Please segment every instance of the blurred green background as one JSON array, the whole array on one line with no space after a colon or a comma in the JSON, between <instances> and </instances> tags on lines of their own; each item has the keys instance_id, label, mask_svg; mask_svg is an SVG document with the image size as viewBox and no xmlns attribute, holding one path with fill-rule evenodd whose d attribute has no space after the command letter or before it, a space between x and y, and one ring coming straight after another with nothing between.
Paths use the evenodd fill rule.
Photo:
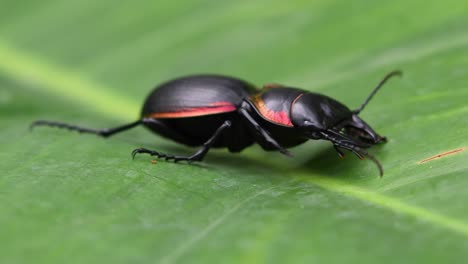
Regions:
<instances>
[{"instance_id":1,"label":"blurred green background","mask_svg":"<svg viewBox=\"0 0 468 264\"><path fill-rule=\"evenodd\" d=\"M0 5L0 244L0 263L412 263L461 263L468 257L467 156L464 150L468 145L468 3L464 1L129 1L2 1ZM194 73L215 73L236 76L257 84L277 82L327 94L353 108L359 105L382 77L392 69L404 70L404 78L392 80L375 98L361 116L378 131L390 139L387 145L370 149L384 164L385 176L379 180L375 165L349 155L341 161L327 142L310 142L294 149L292 159L254 147L235 155L219 150L210 152L205 162L189 166L160 161L155 165L147 155L130 160L130 151L141 146L181 154L193 151L157 137L140 128L107 140L53 129L38 129L29 134L28 124L35 119L61 120L92 127L109 127L136 119L144 98L156 84L171 78ZM421 164L421 160L453 149L462 149L456 154Z\"/></svg>"}]
</instances>

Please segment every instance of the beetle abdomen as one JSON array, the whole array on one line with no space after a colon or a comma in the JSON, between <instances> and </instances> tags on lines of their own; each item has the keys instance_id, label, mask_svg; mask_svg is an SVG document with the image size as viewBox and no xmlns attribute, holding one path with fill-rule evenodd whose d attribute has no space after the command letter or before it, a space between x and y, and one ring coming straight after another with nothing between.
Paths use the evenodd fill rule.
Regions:
<instances>
[{"instance_id":1,"label":"beetle abdomen","mask_svg":"<svg viewBox=\"0 0 468 264\"><path fill-rule=\"evenodd\" d=\"M142 116L146 117L163 118L182 118L209 115L232 112L237 110L243 99L255 91L252 85L242 80L229 77L214 75L197 75L176 79L165 83L155 88L146 100L142 112Z\"/></svg>"}]
</instances>

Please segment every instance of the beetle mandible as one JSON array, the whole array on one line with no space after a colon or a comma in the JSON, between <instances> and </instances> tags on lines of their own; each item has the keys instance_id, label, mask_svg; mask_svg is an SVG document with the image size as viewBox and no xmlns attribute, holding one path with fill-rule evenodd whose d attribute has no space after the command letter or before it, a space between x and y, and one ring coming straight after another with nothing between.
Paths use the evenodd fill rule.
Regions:
<instances>
[{"instance_id":1,"label":"beetle mandible","mask_svg":"<svg viewBox=\"0 0 468 264\"><path fill-rule=\"evenodd\" d=\"M104 129L92 129L60 122L42 120L34 121L30 127L41 126L58 127L80 132L94 134L105 138L141 125L162 136L188 146L202 146L195 153L189 156L172 155L144 148L137 148L131 153L134 158L136 154L144 153L168 160L181 161L201 161L212 147L217 148L227 147L230 152L238 152L257 142L263 149L269 151L274 150L291 157L288 148L301 144L310 139L330 141L340 157L345 156L341 149L349 150L361 159L367 157L377 165L381 176L383 172L380 162L365 150L373 145L386 142L386 138L378 134L365 122L358 115L388 79L396 75L401 75L401 71L392 71L382 79L359 108L353 111L336 100L324 95L277 84L269 84L260 89L245 81L236 78L218 75L197 75L178 78L159 85L149 94L143 106L140 117L137 121L117 127Z\"/></svg>"}]
</instances>

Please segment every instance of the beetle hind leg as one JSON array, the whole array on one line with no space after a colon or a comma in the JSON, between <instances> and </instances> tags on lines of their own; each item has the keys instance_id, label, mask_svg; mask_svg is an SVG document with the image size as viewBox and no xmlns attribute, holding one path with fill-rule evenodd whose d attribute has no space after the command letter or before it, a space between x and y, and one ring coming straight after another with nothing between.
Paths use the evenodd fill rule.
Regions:
<instances>
[{"instance_id":1,"label":"beetle hind leg","mask_svg":"<svg viewBox=\"0 0 468 264\"><path fill-rule=\"evenodd\" d=\"M132 156L134 159L137 154L143 154L141 153L152 155L150 156L155 156L158 158L163 158L166 160L174 160L174 162L176 162L184 160L191 161L199 160L201 159L196 159L196 157L188 156L180 156L169 154L164 153L153 150L151 150L144 148L139 148L132 151Z\"/></svg>"},{"instance_id":2,"label":"beetle hind leg","mask_svg":"<svg viewBox=\"0 0 468 264\"><path fill-rule=\"evenodd\" d=\"M100 136L104 137L108 137L120 132L133 128L143 123L143 120L139 120L131 123L116 127L112 128L99 129L95 129L83 127L62 122L42 120L34 121L30 126L31 130L36 127L40 126L44 126L60 128L65 129L72 131L76 131L80 133L94 134Z\"/></svg>"},{"instance_id":3,"label":"beetle hind leg","mask_svg":"<svg viewBox=\"0 0 468 264\"><path fill-rule=\"evenodd\" d=\"M132 156L134 159L137 154L148 154L152 156L155 156L159 158L163 158L166 160L172 160L175 162L182 161L186 161L190 162L195 161L202 161L205 156L213 145L222 134L222 132L231 127L231 121L227 120L215 131L212 137L209 138L202 146L202 147L193 154L189 156L182 156L162 153L154 150L150 150L145 148L139 148L132 151Z\"/></svg>"}]
</instances>

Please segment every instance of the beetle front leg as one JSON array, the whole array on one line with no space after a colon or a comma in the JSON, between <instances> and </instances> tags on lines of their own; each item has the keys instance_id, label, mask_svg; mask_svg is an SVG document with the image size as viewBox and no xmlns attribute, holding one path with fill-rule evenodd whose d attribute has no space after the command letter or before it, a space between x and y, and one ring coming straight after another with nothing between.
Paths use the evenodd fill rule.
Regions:
<instances>
[{"instance_id":1,"label":"beetle front leg","mask_svg":"<svg viewBox=\"0 0 468 264\"><path fill-rule=\"evenodd\" d=\"M239 111L242 116L245 117L248 122L262 137L265 141L275 147L281 153L287 156L292 157L292 155L288 150L283 147L273 138L271 136L268 131L267 131L260 126L248 112L245 108L240 108Z\"/></svg>"},{"instance_id":2,"label":"beetle front leg","mask_svg":"<svg viewBox=\"0 0 468 264\"><path fill-rule=\"evenodd\" d=\"M344 158L345 156L345 154L340 150L338 145L335 144L333 145L335 150L338 154L340 158Z\"/></svg>"},{"instance_id":3,"label":"beetle front leg","mask_svg":"<svg viewBox=\"0 0 468 264\"><path fill-rule=\"evenodd\" d=\"M359 148L359 143L354 141L350 138L349 138L344 135L332 130L329 130L320 132L323 137L323 139L331 141L333 144L335 149L342 158L343 154L338 148L342 148L353 152L358 158L363 159L366 157L373 161L377 166L379 170L380 176L383 176L383 169L381 164L376 158L360 147Z\"/></svg>"},{"instance_id":4,"label":"beetle front leg","mask_svg":"<svg viewBox=\"0 0 468 264\"><path fill-rule=\"evenodd\" d=\"M166 160L174 160L174 162L183 161L190 161L188 162L197 161L202 161L205 156L209 150L222 134L222 132L231 127L231 121L227 120L215 131L212 137L205 142L200 149L193 154L189 156L181 156L162 153L157 151L151 150L144 148L139 148L132 151L132 156L133 158L138 154L144 153L152 156L156 156L159 158L163 158Z\"/></svg>"}]
</instances>

